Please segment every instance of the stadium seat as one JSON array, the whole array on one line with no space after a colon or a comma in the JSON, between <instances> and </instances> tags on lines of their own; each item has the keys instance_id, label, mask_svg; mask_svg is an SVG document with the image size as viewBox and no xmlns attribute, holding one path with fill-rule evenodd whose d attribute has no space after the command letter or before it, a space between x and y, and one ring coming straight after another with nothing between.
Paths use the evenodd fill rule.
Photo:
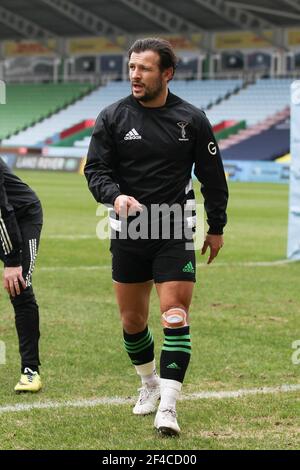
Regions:
<instances>
[{"instance_id":1,"label":"stadium seat","mask_svg":"<svg viewBox=\"0 0 300 470\"><path fill-rule=\"evenodd\" d=\"M290 101L290 85L293 79L260 79L255 83L248 86L237 94L231 96L230 99L223 101L207 111L208 116L213 126L223 120L229 120L234 119L240 121L246 120L247 126L252 126L281 111L289 105Z\"/></svg>"},{"instance_id":2,"label":"stadium seat","mask_svg":"<svg viewBox=\"0 0 300 470\"><path fill-rule=\"evenodd\" d=\"M74 101L90 90L90 85L73 83L68 84L24 84L20 85L12 84L7 85L6 105L0 107L0 140L3 138L5 143L11 139L4 139L10 135L16 134L19 130L32 126L37 122L58 111Z\"/></svg>"}]
</instances>

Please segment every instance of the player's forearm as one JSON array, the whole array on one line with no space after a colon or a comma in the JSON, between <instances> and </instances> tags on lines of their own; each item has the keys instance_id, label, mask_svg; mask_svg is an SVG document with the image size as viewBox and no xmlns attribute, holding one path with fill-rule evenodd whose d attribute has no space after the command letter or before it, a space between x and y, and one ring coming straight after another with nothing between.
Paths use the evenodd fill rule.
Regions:
<instances>
[{"instance_id":1,"label":"player's forearm","mask_svg":"<svg viewBox=\"0 0 300 470\"><path fill-rule=\"evenodd\" d=\"M108 144L104 145L102 140L97 137L92 136L88 152L87 161L84 169L84 173L87 180L89 188L96 201L108 205L113 205L115 200L121 193L114 177L113 163L112 160L113 159L111 150L108 149Z\"/></svg>"},{"instance_id":2,"label":"player's forearm","mask_svg":"<svg viewBox=\"0 0 300 470\"><path fill-rule=\"evenodd\" d=\"M108 205L113 205L115 200L121 193L117 185L110 176L100 171L95 172L90 170L90 168L86 166L85 171L85 175L88 182L89 189L97 202Z\"/></svg>"},{"instance_id":3,"label":"player's forearm","mask_svg":"<svg viewBox=\"0 0 300 470\"><path fill-rule=\"evenodd\" d=\"M227 184L226 187L218 189L212 188L213 189L202 187L201 190L204 197L204 203L205 209L207 216L207 221L209 228L208 233L210 234L219 235L223 234L223 230L227 222L227 216L226 211L228 199L228 195Z\"/></svg>"}]
</instances>

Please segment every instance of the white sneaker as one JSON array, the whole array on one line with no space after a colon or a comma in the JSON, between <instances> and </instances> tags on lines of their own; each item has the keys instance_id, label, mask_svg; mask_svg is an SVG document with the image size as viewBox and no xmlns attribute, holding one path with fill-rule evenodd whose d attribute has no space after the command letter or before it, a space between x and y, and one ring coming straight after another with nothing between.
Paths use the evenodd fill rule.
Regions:
<instances>
[{"instance_id":1,"label":"white sneaker","mask_svg":"<svg viewBox=\"0 0 300 470\"><path fill-rule=\"evenodd\" d=\"M144 384L139 390L140 394L136 404L133 409L133 414L138 415L145 415L153 413L156 411L158 402L160 398L160 388L159 384L155 386L149 386L148 384Z\"/></svg>"},{"instance_id":2,"label":"white sneaker","mask_svg":"<svg viewBox=\"0 0 300 470\"><path fill-rule=\"evenodd\" d=\"M180 432L180 429L177 422L176 413L175 409L170 407L171 408L158 409L156 415L154 423L154 427L163 435L170 436L178 436Z\"/></svg>"}]
</instances>

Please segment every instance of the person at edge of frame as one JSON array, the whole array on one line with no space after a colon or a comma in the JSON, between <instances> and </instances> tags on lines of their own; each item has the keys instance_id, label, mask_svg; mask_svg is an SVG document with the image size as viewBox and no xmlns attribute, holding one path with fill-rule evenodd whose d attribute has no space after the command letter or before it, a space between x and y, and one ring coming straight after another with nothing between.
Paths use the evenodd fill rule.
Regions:
<instances>
[{"instance_id":1,"label":"person at edge of frame","mask_svg":"<svg viewBox=\"0 0 300 470\"><path fill-rule=\"evenodd\" d=\"M0 156L0 259L4 262L3 281L3 287L8 292L15 314L15 322L19 344L19 351L21 358L21 377L14 389L16 393L27 392L37 392L42 388L42 384L39 369L40 364L39 353L39 340L40 336L39 325L39 308L36 301L32 285L32 275L38 250L43 220L42 206L38 197L32 189L13 173Z\"/></svg>"}]
</instances>

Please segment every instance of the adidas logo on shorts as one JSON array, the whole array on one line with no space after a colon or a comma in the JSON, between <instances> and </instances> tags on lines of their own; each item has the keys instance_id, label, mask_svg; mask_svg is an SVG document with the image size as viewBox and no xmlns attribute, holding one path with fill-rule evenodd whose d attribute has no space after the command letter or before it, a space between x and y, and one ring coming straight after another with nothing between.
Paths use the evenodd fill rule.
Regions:
<instances>
[{"instance_id":1,"label":"adidas logo on shorts","mask_svg":"<svg viewBox=\"0 0 300 470\"><path fill-rule=\"evenodd\" d=\"M182 270L184 272L191 273L195 273L195 271L192 263L191 261L187 263Z\"/></svg>"}]
</instances>

